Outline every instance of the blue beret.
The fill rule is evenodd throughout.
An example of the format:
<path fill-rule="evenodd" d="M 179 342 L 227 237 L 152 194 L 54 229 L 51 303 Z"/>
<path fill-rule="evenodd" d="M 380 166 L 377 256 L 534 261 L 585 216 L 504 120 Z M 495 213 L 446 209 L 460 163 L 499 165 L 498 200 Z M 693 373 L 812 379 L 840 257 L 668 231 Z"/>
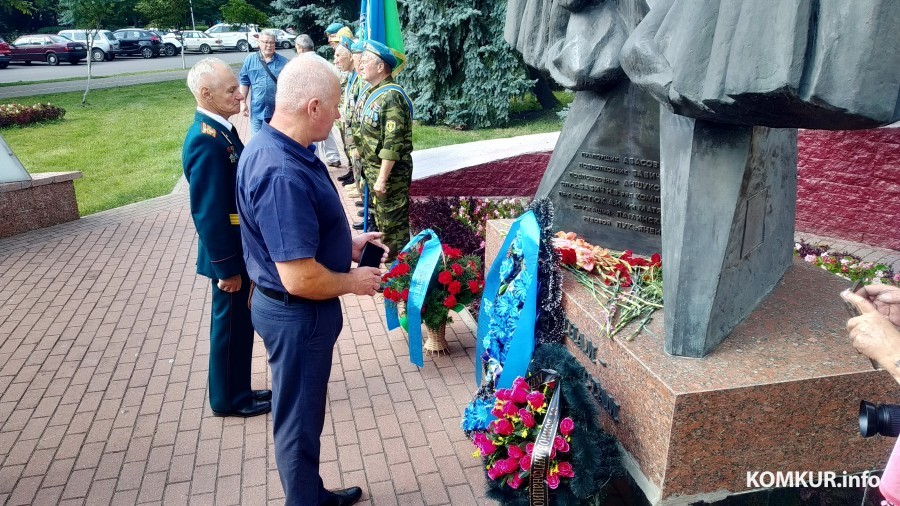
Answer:
<path fill-rule="evenodd" d="M 405 55 L 401 52 L 391 48 L 377 41 L 370 40 L 365 43 L 365 50 L 370 52 L 381 58 L 392 70 L 391 74 L 395 76 L 400 72 L 405 65 Z"/>
<path fill-rule="evenodd" d="M 349 37 L 343 36 L 340 41 L 339 45 L 344 47 L 349 51 L 353 45 L 354 44 L 353 40 Z"/>
<path fill-rule="evenodd" d="M 366 41 L 363 39 L 358 39 L 350 45 L 350 49 L 351 53 L 361 53 L 365 51 L 365 45 Z"/>
<path fill-rule="evenodd" d="M 337 31 L 344 27 L 345 26 L 341 23 L 339 22 L 335 22 L 331 24 L 325 29 L 325 33 L 329 35 L 335 34 Z"/>

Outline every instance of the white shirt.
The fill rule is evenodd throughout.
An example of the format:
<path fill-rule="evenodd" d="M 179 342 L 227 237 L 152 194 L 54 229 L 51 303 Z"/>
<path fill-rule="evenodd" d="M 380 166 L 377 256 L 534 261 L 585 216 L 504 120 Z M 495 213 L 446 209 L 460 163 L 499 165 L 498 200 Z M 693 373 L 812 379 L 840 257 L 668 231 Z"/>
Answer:
<path fill-rule="evenodd" d="M 196 110 L 210 117 L 218 122 L 222 125 L 229 131 L 233 128 L 233 125 L 225 118 L 219 115 L 198 106 Z"/>

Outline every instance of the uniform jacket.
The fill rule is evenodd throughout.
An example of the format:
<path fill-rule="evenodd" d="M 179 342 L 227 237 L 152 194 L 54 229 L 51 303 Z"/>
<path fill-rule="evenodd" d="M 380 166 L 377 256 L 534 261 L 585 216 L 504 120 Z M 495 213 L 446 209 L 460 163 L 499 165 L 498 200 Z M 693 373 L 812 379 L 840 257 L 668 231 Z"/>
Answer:
<path fill-rule="evenodd" d="M 389 77 L 360 96 L 356 111 L 359 116 L 359 142 L 357 147 L 365 167 L 375 169 L 380 168 L 382 158 L 396 161 L 391 174 L 408 174 L 411 178 L 412 168 L 412 112 L 408 99 L 402 89 L 397 88 L 380 94 L 379 89 L 394 85 L 393 80 Z"/>
<path fill-rule="evenodd" d="M 199 236 L 197 263 L 197 273 L 213 279 L 224 279 L 246 272 L 244 263 L 235 196 L 237 163 L 244 146 L 235 132 L 229 131 L 217 121 L 198 111 L 193 124 L 188 130 L 183 147 L 182 158 L 184 173 L 189 184 L 191 214 Z"/>

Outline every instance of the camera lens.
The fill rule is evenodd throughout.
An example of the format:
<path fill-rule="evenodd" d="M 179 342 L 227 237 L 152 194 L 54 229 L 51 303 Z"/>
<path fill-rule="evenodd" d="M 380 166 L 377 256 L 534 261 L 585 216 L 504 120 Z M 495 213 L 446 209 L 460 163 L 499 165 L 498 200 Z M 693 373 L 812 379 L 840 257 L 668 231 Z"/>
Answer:
<path fill-rule="evenodd" d="M 866 438 L 871 437 L 877 434 L 890 437 L 898 437 L 900 434 L 900 406 L 891 404 L 877 405 L 863 400 L 860 404 L 859 413 L 859 425 L 861 435 Z"/>

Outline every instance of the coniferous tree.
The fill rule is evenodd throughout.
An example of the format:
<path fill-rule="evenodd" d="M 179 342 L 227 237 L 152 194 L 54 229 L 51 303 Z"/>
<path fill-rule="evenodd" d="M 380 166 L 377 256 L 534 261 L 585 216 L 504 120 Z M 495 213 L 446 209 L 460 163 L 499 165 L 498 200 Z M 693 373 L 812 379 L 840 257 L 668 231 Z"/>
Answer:
<path fill-rule="evenodd" d="M 333 22 L 342 22 L 355 28 L 355 22 L 359 20 L 360 0 L 273 0 L 272 5 L 275 12 L 271 19 L 274 25 L 282 27 L 295 27 L 299 33 L 305 33 L 309 35 L 319 44 L 325 44 L 324 29 Z"/>
<path fill-rule="evenodd" d="M 414 101 L 416 119 L 428 124 L 446 124 L 464 128 L 482 128 L 503 125 L 509 121 L 509 100 L 530 90 L 533 85 L 519 56 L 503 39 L 506 4 L 503 0 L 414 0 L 401 3 L 401 21 L 407 57 L 407 69 L 398 77 Z"/>

